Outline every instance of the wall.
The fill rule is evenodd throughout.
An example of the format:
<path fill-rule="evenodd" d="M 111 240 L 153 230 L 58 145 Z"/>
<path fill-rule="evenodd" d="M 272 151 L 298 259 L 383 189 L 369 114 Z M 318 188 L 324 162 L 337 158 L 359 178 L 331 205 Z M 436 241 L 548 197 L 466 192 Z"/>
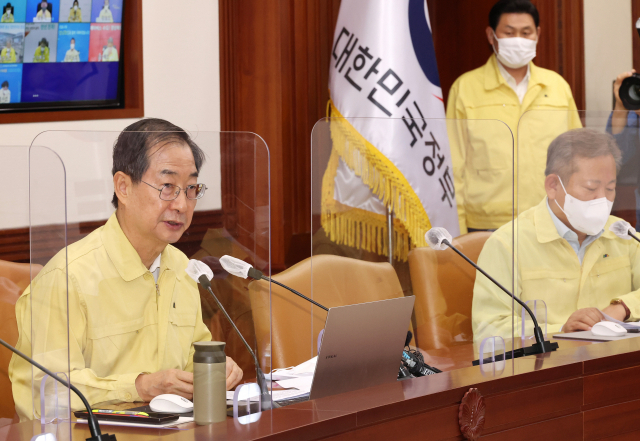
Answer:
<path fill-rule="evenodd" d="M 618 74 L 632 69 L 632 38 L 635 31 L 632 27 L 631 8 L 631 0 L 584 0 L 584 30 L 585 52 L 586 100 L 586 110 L 591 111 L 612 110 L 612 83 Z"/>
<path fill-rule="evenodd" d="M 197 131 L 220 131 L 219 27 L 218 18 L 218 0 L 192 0 L 180 3 L 180 10 L 176 13 L 176 3 L 168 0 L 143 0 L 144 95 L 145 101 L 145 116 L 164 118 L 191 132 L 197 140 Z M 50 130 L 88 130 L 119 131 L 136 120 L 129 119 L 19 124 L 0 124 L 0 146 L 28 146 L 39 133 Z M 13 228 L 28 225 L 27 169 L 24 161 L 18 166 L 7 167 L 2 163 L 3 178 L 16 189 L 3 197 L 3 203 L 0 209 L 0 229 Z M 219 173 L 217 182 L 207 182 L 209 189 L 208 196 L 199 203 L 199 209 L 221 208 Z M 81 168 L 83 164 L 66 158 L 68 169 Z M 214 155 L 209 158 L 209 163 L 219 170 L 220 158 Z"/>

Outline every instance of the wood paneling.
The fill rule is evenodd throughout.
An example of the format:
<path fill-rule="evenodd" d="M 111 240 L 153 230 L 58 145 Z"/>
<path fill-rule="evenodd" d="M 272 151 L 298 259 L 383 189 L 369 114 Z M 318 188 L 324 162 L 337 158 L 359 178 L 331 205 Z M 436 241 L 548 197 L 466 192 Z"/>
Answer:
<path fill-rule="evenodd" d="M 209 228 L 222 228 L 224 221 L 224 216 L 222 210 L 212 210 L 210 211 L 196 211 L 189 228 L 175 245 L 188 256 L 193 255 L 199 248 L 204 235 Z M 28 263 L 30 260 L 30 250 L 29 227 L 16 229 L 0 230 L 0 260 Z M 34 228 L 34 262 L 44 265 L 64 245 L 64 228 L 60 224 Z M 69 244 L 73 243 L 81 239 L 97 228 L 105 224 L 106 220 L 93 221 L 69 224 L 67 230 L 67 240 Z"/>
<path fill-rule="evenodd" d="M 142 0 L 126 0 L 123 15 L 123 40 L 121 54 L 121 59 L 124 64 L 124 107 L 116 109 L 88 110 L 70 110 L 3 113 L 0 119 L 0 124 L 85 120 L 128 118 L 138 118 L 144 116 L 143 60 L 142 15 Z"/>
<path fill-rule="evenodd" d="M 330 51 L 339 7 L 339 0 L 313 0 L 305 1 L 283 0 L 220 0 L 221 114 L 222 131 L 249 131 L 259 134 L 269 147 L 271 166 L 271 202 L 272 264 L 275 269 L 282 269 L 294 236 L 308 234 L 310 229 L 310 136 L 314 123 L 325 115 L 328 96 L 328 76 Z M 225 212 L 234 210 L 228 195 L 237 190 L 237 183 L 243 176 L 243 168 L 226 166 L 223 158 L 223 208 Z M 311 251 L 307 250 L 299 258 L 305 257 Z M 242 215 L 237 213 L 239 223 Z"/>
<path fill-rule="evenodd" d="M 485 64 L 492 51 L 485 35 L 489 12 L 496 0 L 428 0 L 430 18 L 441 84 L 446 102 L 451 85 L 462 74 Z M 537 48 L 536 65 L 555 71 L 565 78 L 571 87 L 578 109 L 585 109 L 584 41 L 583 20 L 583 0 L 533 0 L 539 11 L 541 32 Z"/>
<path fill-rule="evenodd" d="M 223 131 L 252 131 L 264 138 L 271 154 L 271 194 L 272 260 L 274 269 L 280 269 L 309 255 L 311 226 L 310 207 L 310 136 L 313 126 L 326 112 L 329 60 L 334 30 L 339 10 L 340 0 L 271 0 L 220 0 L 221 111 Z M 492 52 L 485 36 L 489 10 L 496 0 L 428 0 L 439 71 L 445 100 L 452 84 L 458 76 L 484 64 Z M 584 109 L 584 62 L 582 0 L 534 0 L 540 11 L 542 30 L 535 62 L 562 75 L 571 85 L 578 108 Z M 223 211 L 233 212 L 233 201 L 228 196 L 244 170 L 226 165 L 223 158 Z"/>
<path fill-rule="evenodd" d="M 633 29 L 632 34 L 633 67 L 640 72 L 640 37 L 636 29 L 636 22 L 640 17 L 640 0 L 631 0 L 632 10 L 632 21 L 631 25 Z"/>

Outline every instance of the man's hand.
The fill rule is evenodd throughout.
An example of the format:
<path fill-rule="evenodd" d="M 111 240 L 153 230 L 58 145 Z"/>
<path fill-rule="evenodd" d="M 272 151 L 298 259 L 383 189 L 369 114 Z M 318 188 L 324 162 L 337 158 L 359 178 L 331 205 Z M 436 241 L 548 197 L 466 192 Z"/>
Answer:
<path fill-rule="evenodd" d="M 190 400 L 193 400 L 193 374 L 191 373 L 176 369 L 169 369 L 150 374 L 141 374 L 136 378 L 135 385 L 139 395 L 143 400 L 147 402 L 159 395 L 164 394 L 172 394 L 179 395 Z"/>
<path fill-rule="evenodd" d="M 232 358 L 226 356 L 226 389 L 229 390 L 233 389 L 242 379 L 243 375 L 243 371 L 241 369 Z"/>
<path fill-rule="evenodd" d="M 616 103 L 614 110 L 626 110 L 620 98 L 619 93 L 620 88 L 623 80 L 631 76 L 635 73 L 635 69 L 631 70 L 633 71 L 628 72 L 624 72 L 618 75 L 614 83 L 613 91 Z"/>
<path fill-rule="evenodd" d="M 626 310 L 624 306 L 620 304 L 613 304 L 605 308 L 602 312 L 615 319 L 620 321 L 624 321 L 626 317 Z"/>
<path fill-rule="evenodd" d="M 571 315 L 561 330 L 566 333 L 570 332 L 591 330 L 592 326 L 601 321 L 604 317 L 597 308 L 584 308 L 576 311 Z"/>
<path fill-rule="evenodd" d="M 143 400 L 147 402 L 159 395 L 164 394 L 172 394 L 179 395 L 190 400 L 193 400 L 193 373 L 183 371 L 176 369 L 171 369 L 149 374 L 141 374 L 136 378 L 135 385 L 139 395 Z M 236 386 L 241 380 L 243 376 L 243 372 L 231 357 L 226 357 L 226 389 L 229 390 Z"/>

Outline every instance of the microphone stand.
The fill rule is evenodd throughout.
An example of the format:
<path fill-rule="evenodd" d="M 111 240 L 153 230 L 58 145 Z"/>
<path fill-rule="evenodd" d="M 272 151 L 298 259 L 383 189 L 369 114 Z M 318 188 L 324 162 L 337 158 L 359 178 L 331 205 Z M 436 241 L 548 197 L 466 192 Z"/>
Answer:
<path fill-rule="evenodd" d="M 640 242 L 640 240 L 636 235 L 631 232 L 631 230 L 629 230 L 627 234 L 633 238 L 635 240 L 639 242 Z"/>
<path fill-rule="evenodd" d="M 482 269 L 474 262 L 456 248 L 446 238 L 441 242 L 448 246 L 480 272 L 525 309 L 532 319 L 534 324 L 534 336 L 537 342 L 530 347 L 515 349 L 508 353 L 505 352 L 504 359 L 520 358 L 524 356 L 556 351 L 559 347 L 557 342 L 545 341 L 541 329 L 535 316 L 529 307 Z M 471 363 L 475 366 L 480 365 L 480 360 L 475 360 Z M 489 363 L 493 361 L 490 357 L 482 361 Z M 495 361 L 500 361 L 504 358 L 501 356 L 497 356 Z"/>
<path fill-rule="evenodd" d="M 328 308 L 309 298 L 295 290 L 275 280 L 270 278 L 263 275 L 261 275 L 261 279 L 267 281 L 271 282 L 286 289 L 313 304 L 319 307 L 328 312 L 329 310 Z"/>
<path fill-rule="evenodd" d="M 8 349 L 45 373 L 65 386 L 73 391 L 82 401 L 85 406 L 88 413 L 88 417 L 87 419 L 91 437 L 86 439 L 88 441 L 116 441 L 116 435 L 102 434 L 97 419 L 93 413 L 90 405 L 82 393 L 74 386 L 70 383 L 60 378 L 48 369 L 43 366 L 20 351 L 7 343 L 4 340 L 0 339 L 0 344 Z"/>
<path fill-rule="evenodd" d="M 252 357 L 256 368 L 257 382 L 261 391 L 261 405 L 263 410 L 281 407 L 277 403 L 273 402 L 267 388 L 265 377 L 257 358 L 254 352 L 241 333 L 221 303 L 211 289 L 211 283 L 203 273 L 198 279 L 201 285 L 211 294 L 219 308 L 223 313 L 241 340 Z"/>

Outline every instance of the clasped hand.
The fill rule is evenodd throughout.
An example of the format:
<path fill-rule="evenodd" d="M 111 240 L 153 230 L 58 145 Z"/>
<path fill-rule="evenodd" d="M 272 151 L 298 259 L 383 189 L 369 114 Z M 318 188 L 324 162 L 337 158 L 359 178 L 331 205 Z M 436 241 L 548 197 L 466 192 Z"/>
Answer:
<path fill-rule="evenodd" d="M 145 401 L 150 401 L 155 397 L 162 394 L 175 394 L 191 400 L 193 399 L 193 373 L 184 371 L 177 369 L 170 369 L 148 374 L 141 374 L 136 378 L 135 385 L 141 399 Z M 242 379 L 243 372 L 232 358 L 226 357 L 226 389 L 229 390 L 236 386 Z"/>

